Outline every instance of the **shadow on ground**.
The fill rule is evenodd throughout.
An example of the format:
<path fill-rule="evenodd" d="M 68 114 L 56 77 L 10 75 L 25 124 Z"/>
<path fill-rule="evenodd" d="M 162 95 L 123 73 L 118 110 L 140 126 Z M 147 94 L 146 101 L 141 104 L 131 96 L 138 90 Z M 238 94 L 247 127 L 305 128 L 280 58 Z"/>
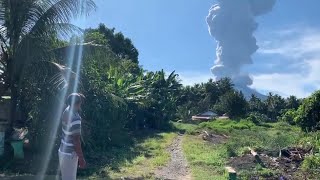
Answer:
<path fill-rule="evenodd" d="M 136 145 L 142 142 L 149 138 L 157 138 L 161 139 L 162 137 L 158 135 L 159 131 L 149 130 L 143 130 L 133 133 L 127 133 L 123 138 L 127 139 L 121 144 L 115 145 L 111 147 L 107 152 L 104 152 L 89 150 L 85 154 L 88 166 L 86 170 L 78 170 L 78 176 L 83 178 L 87 177 L 92 176 L 98 177 L 104 179 L 111 179 L 108 173 L 105 169 L 106 166 L 115 172 L 120 172 L 120 168 L 127 162 L 132 162 L 135 158 L 143 153 L 147 157 L 151 156 L 149 150 L 148 150 Z M 38 153 L 29 151 L 25 151 L 25 159 L 21 160 L 12 160 L 13 152 L 9 145 L 5 147 L 10 150 L 6 151 L 6 155 L 0 159 L 0 179 L 27 180 L 29 179 L 32 180 L 36 178 L 36 174 L 40 171 L 39 162 L 43 156 L 39 155 Z M 49 165 L 47 173 L 48 176 L 45 179 L 51 180 L 52 179 L 56 180 L 59 173 L 58 167 L 58 163 L 59 163 L 57 154 L 58 153 L 53 153 Z M 57 147 L 52 151 L 57 152 Z"/>

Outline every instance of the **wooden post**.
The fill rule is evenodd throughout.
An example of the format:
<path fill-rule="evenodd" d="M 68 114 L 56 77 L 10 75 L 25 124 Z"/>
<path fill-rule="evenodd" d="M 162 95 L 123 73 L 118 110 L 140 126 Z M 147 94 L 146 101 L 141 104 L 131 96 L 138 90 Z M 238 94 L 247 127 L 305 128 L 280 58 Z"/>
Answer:
<path fill-rule="evenodd" d="M 226 170 L 228 177 L 227 176 L 228 180 L 236 180 L 237 178 L 237 174 L 234 168 L 230 167 L 226 167 Z"/>
<path fill-rule="evenodd" d="M 257 152 L 252 149 L 249 147 L 248 148 L 253 156 L 254 156 L 257 162 L 264 168 L 266 167 L 260 158 Z"/>

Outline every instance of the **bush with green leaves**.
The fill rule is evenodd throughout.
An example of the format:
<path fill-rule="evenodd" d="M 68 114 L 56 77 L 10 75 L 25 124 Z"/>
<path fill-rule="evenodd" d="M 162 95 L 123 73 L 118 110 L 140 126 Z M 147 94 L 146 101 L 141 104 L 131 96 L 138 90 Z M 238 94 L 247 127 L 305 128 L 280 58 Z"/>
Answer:
<path fill-rule="evenodd" d="M 292 125 L 296 124 L 295 123 L 295 122 L 294 120 L 297 115 L 297 111 L 293 109 L 290 109 L 288 110 L 281 115 L 280 120 L 288 123 Z"/>
<path fill-rule="evenodd" d="M 264 114 L 263 114 L 256 112 L 253 112 L 249 113 L 249 114 L 247 118 L 248 121 L 251 121 L 256 124 L 259 124 L 272 121 L 269 119 L 271 118 L 269 118 Z"/>
<path fill-rule="evenodd" d="M 295 117 L 295 121 L 303 130 L 308 131 L 316 130 L 320 129 L 320 91 L 317 91 L 303 101 L 302 105 L 298 108 L 297 112 L 297 116 Z"/>
<path fill-rule="evenodd" d="M 306 157 L 305 158 L 302 165 L 302 169 L 306 171 L 318 170 L 319 175 L 320 174 L 319 170 L 320 164 L 320 154 L 318 153 L 314 155 L 310 155 Z"/>

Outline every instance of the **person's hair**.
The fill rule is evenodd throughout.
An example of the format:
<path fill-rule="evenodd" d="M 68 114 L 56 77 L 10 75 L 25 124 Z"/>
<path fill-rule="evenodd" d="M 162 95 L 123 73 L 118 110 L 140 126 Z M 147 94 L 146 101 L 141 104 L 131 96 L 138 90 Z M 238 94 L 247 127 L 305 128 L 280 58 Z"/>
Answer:
<path fill-rule="evenodd" d="M 82 103 L 85 97 L 83 94 L 77 93 L 73 93 L 69 95 L 67 99 L 66 104 L 69 106 L 77 104 Z"/>

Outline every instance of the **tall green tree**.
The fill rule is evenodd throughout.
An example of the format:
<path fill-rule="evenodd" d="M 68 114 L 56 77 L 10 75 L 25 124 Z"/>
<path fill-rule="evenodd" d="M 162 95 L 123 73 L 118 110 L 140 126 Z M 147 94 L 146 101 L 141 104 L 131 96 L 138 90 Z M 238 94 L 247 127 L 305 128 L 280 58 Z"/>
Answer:
<path fill-rule="evenodd" d="M 50 60 L 45 58 L 50 50 L 49 41 L 51 38 L 52 34 L 59 33 L 59 35 L 68 35 L 72 32 L 79 32 L 80 29 L 70 23 L 71 19 L 79 17 L 81 15 L 85 15 L 93 9 L 95 8 L 95 3 L 91 0 L 0 0 L 0 40 L 1 52 L 0 67 L 3 72 L 0 78 L 3 81 L 0 86 L 0 94 L 10 89 L 11 101 L 11 108 L 10 117 L 12 123 L 15 119 L 15 116 L 18 103 L 21 80 L 25 74 L 23 73 L 25 68 L 37 61 L 42 60 Z"/>
<path fill-rule="evenodd" d="M 120 59 L 127 59 L 132 61 L 133 62 L 138 64 L 138 59 L 139 53 L 135 46 L 133 44 L 131 40 L 123 35 L 121 32 L 115 32 L 115 28 L 110 29 L 105 26 L 104 24 L 100 24 L 98 28 L 94 29 L 87 29 L 85 33 L 85 42 L 92 42 L 96 44 L 100 44 L 108 46 Z"/>
<path fill-rule="evenodd" d="M 219 102 L 215 105 L 214 109 L 220 114 L 224 114 L 225 113 L 232 118 L 237 118 L 245 116 L 247 111 L 247 107 L 248 105 L 246 100 L 242 92 L 234 91 L 229 91 L 223 95 L 219 98 Z"/>
<path fill-rule="evenodd" d="M 173 120 L 175 114 L 178 107 L 177 106 L 179 92 L 182 86 L 178 78 L 178 75 L 173 71 L 167 78 L 165 73 L 163 70 L 155 72 L 147 72 L 144 78 L 144 86 L 147 90 L 147 95 L 148 93 L 147 99 L 148 99 L 147 103 L 146 112 L 146 121 L 149 126 L 153 128 L 157 128 L 158 129 L 164 126 L 169 120 Z"/>
<path fill-rule="evenodd" d="M 233 91 L 234 91 L 234 85 L 231 79 L 229 78 L 223 78 L 221 79 L 217 81 L 216 80 L 216 84 L 218 88 L 219 92 L 219 96 L 220 96 L 228 92 Z"/>
<path fill-rule="evenodd" d="M 249 110 L 251 112 L 255 112 L 259 113 L 264 114 L 266 113 L 266 109 L 267 109 L 266 105 L 261 99 L 256 96 L 257 95 L 252 94 L 252 95 L 248 103 L 249 107 L 248 111 Z"/>
<path fill-rule="evenodd" d="M 285 100 L 280 96 L 279 95 L 275 95 L 271 93 L 270 92 L 265 102 L 267 107 L 267 116 L 272 119 L 270 120 L 276 121 L 277 119 L 281 114 L 284 109 L 285 111 L 286 105 Z"/>
<path fill-rule="evenodd" d="M 300 100 L 295 96 L 291 96 L 287 98 L 286 101 L 286 108 L 289 109 L 296 109 L 294 110 L 298 109 L 298 108 L 301 104 Z"/>

